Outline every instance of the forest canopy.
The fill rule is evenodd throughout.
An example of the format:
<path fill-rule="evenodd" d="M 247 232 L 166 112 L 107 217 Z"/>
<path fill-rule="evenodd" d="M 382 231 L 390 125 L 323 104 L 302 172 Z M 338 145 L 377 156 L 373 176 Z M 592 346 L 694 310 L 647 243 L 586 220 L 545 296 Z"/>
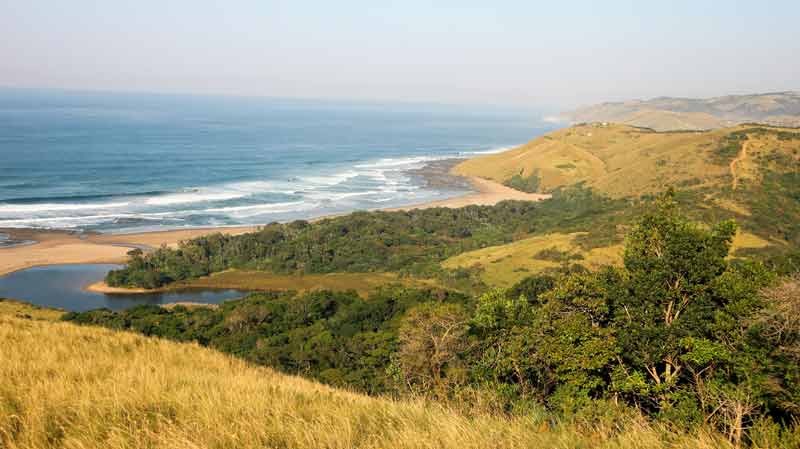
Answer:
<path fill-rule="evenodd" d="M 538 232 L 545 232 L 552 229 L 586 229 L 599 216 L 612 216 L 623 211 L 628 201 L 607 199 L 581 187 L 557 192 L 553 199 L 543 202 L 504 201 L 494 206 L 470 206 L 462 208 L 437 208 L 391 212 L 358 212 L 313 223 L 298 221 L 286 224 L 272 223 L 253 233 L 234 236 L 218 233 L 182 242 L 177 249 L 163 247 L 151 253 L 133 252 L 127 266 L 109 273 L 105 280 L 110 286 L 152 288 L 233 268 L 270 271 L 274 273 L 301 274 L 341 272 L 381 272 L 390 271 L 416 275 L 430 275 L 440 271 L 439 262 L 451 256 L 476 249 L 510 242 Z M 614 225 L 610 220 L 606 225 L 597 227 L 597 233 Z"/>

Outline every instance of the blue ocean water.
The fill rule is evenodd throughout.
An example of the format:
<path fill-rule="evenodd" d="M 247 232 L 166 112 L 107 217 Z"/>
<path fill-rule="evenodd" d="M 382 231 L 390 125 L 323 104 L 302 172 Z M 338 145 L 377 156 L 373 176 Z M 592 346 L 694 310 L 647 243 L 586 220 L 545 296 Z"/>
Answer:
<path fill-rule="evenodd" d="M 475 155 L 523 143 L 551 128 L 534 113 L 499 109 L 254 98 L 138 94 L 82 93 L 60 91 L 0 89 L 0 227 L 34 227 L 79 229 L 118 232 L 186 227 L 268 223 L 366 209 L 401 206 L 463 194 L 457 188 L 428 187 L 424 178 L 409 172 L 435 160 Z"/>

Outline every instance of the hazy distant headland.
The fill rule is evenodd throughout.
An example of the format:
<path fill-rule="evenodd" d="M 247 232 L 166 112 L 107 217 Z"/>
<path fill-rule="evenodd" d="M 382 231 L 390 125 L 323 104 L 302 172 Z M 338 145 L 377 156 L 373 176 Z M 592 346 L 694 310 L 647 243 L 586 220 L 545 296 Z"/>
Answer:
<path fill-rule="evenodd" d="M 800 92 L 779 92 L 775 93 L 740 95 L 730 95 L 705 99 L 662 97 L 645 100 L 634 100 L 619 102 L 609 102 L 583 107 L 561 114 L 560 119 L 570 123 L 599 122 L 611 122 L 649 128 L 659 131 L 680 130 L 697 130 L 714 129 L 755 122 L 777 126 L 796 127 L 800 126 Z"/>

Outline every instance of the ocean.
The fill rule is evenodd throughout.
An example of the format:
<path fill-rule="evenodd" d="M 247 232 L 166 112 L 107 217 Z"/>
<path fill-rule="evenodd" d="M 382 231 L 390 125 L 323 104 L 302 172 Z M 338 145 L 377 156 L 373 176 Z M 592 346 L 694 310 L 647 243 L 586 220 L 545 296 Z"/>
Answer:
<path fill-rule="evenodd" d="M 190 227 L 256 224 L 309 218 L 351 211 L 403 206 L 465 194 L 463 185 L 433 182 L 418 171 L 433 161 L 469 157 L 519 145 L 553 128 L 536 112 L 483 107 L 477 108 L 430 105 L 171 95 L 70 92 L 49 90 L 0 89 L 0 228 L 30 227 L 110 232 L 130 232 Z"/>

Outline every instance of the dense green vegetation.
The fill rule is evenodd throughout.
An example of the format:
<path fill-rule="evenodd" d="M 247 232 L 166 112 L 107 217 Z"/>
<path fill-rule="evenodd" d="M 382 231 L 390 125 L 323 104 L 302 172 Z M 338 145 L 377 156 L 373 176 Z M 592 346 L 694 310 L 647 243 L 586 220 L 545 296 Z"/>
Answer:
<path fill-rule="evenodd" d="M 116 313 L 104 309 L 81 313 L 66 314 L 65 319 L 84 324 L 100 324 L 116 329 L 131 329 L 147 335 L 164 337 L 180 341 L 194 341 L 241 357 L 253 362 L 274 367 L 286 372 L 306 375 L 333 385 L 352 387 L 370 393 L 386 392 L 391 388 L 387 370 L 392 355 L 397 349 L 397 332 L 402 316 L 416 305 L 427 302 L 467 304 L 467 296 L 441 290 L 417 290 L 390 286 L 374 292 L 367 301 L 354 292 L 338 292 L 323 291 L 297 295 L 293 293 L 258 293 L 241 300 L 225 302 L 218 308 L 176 306 L 170 309 L 150 305 L 140 306 Z"/>
<path fill-rule="evenodd" d="M 715 162 L 721 164 L 728 163 L 736 157 L 741 151 L 743 142 L 747 139 L 748 132 L 754 132 L 754 130 L 744 130 L 730 133 L 722 137 L 719 146 L 713 150 L 712 155 Z"/>
<path fill-rule="evenodd" d="M 560 416 L 639 412 L 651 418 L 685 428 L 714 425 L 736 444 L 746 444 L 750 435 L 767 433 L 787 448 L 798 445 L 800 437 L 792 427 L 800 415 L 800 277 L 779 278 L 762 263 L 733 261 L 727 258 L 737 225 L 727 220 L 710 227 L 696 224 L 681 214 L 671 196 L 665 196 L 649 209 L 628 233 L 623 266 L 592 272 L 581 270 L 528 278 L 509 290 L 493 290 L 475 298 L 439 290 L 382 289 L 363 301 L 353 293 L 316 292 L 304 295 L 257 295 L 222 305 L 219 309 L 142 307 L 122 312 L 98 311 L 68 314 L 64 319 L 137 331 L 184 341 L 193 340 L 262 364 L 367 391 L 424 394 L 444 399 L 468 397 L 515 414 L 543 405 Z"/>
<path fill-rule="evenodd" d="M 503 184 L 514 189 L 528 193 L 537 193 L 540 185 L 540 179 L 536 172 L 526 177 L 520 174 L 516 174 L 505 182 Z M 558 168 L 570 168 L 565 165 L 559 165 Z M 573 163 L 568 166 L 574 167 Z"/>
<path fill-rule="evenodd" d="M 752 215 L 746 219 L 752 223 L 752 227 L 759 230 L 764 234 L 778 238 L 797 248 L 800 244 L 800 164 L 793 164 L 797 171 L 783 173 L 773 172 L 766 172 L 759 188 L 748 188 L 738 196 L 752 210 Z"/>
<path fill-rule="evenodd" d="M 441 272 L 439 262 L 451 256 L 467 251 L 510 242 L 538 232 L 590 229 L 598 217 L 622 213 L 629 202 L 622 200 L 609 200 L 579 186 L 575 188 L 557 191 L 552 199 L 538 203 L 514 201 L 506 201 L 494 206 L 470 206 L 458 209 L 437 208 L 399 212 L 359 212 L 314 223 L 298 221 L 287 224 L 271 224 L 254 233 L 235 236 L 219 234 L 206 236 L 182 243 L 178 249 L 163 248 L 146 255 L 134 250 L 127 267 L 109 273 L 105 281 L 112 286 L 155 288 L 171 282 L 195 278 L 231 268 L 263 270 L 279 273 L 379 272 L 392 271 L 413 275 L 435 275 Z"/>

